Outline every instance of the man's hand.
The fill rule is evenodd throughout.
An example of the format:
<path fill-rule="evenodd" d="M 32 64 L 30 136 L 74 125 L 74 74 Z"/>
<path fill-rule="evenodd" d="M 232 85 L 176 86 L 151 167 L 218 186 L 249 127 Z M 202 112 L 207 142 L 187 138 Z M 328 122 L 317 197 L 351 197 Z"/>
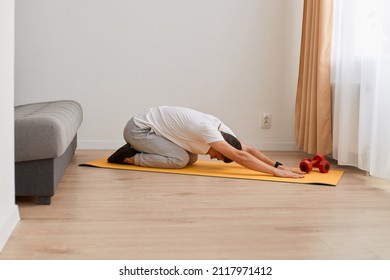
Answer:
<path fill-rule="evenodd" d="M 302 174 L 306 174 L 306 172 L 299 170 L 301 169 L 286 166 L 282 165 L 280 165 L 279 164 L 278 169 L 284 170 L 291 171 L 295 173 Z"/>
<path fill-rule="evenodd" d="M 301 171 L 301 170 L 281 165 L 280 165 L 274 175 L 278 177 L 291 178 L 304 178 L 304 174 L 306 173 Z"/>

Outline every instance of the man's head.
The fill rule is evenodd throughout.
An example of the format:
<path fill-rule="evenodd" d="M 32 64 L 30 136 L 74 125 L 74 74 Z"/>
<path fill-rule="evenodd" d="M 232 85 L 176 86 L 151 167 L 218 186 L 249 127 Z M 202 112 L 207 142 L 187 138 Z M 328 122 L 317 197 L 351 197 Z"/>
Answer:
<path fill-rule="evenodd" d="M 227 142 L 232 146 L 238 150 L 242 150 L 242 146 L 239 140 L 234 136 L 228 133 L 222 132 L 221 130 L 221 133 L 226 142 Z M 224 161 L 226 163 L 231 163 L 232 161 L 232 160 L 224 156 L 223 162 Z"/>

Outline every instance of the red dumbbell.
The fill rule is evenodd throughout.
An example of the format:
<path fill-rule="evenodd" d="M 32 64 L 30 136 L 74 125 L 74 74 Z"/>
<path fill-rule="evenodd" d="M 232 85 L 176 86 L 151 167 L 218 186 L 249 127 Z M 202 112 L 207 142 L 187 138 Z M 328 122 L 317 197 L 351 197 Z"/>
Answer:
<path fill-rule="evenodd" d="M 313 161 L 309 158 L 303 159 L 300 164 L 300 170 L 304 172 L 309 173 L 312 171 L 312 168 L 319 168 L 319 171 L 322 173 L 328 173 L 330 169 L 330 165 L 329 161 L 327 161 L 325 156 L 323 155 L 318 154 L 313 157 Z"/>

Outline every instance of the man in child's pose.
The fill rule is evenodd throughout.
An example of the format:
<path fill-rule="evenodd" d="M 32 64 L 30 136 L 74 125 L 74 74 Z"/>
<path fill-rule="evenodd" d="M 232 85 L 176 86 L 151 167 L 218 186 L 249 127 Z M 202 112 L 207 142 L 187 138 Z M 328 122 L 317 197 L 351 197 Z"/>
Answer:
<path fill-rule="evenodd" d="M 142 113 L 138 114 L 129 120 L 124 130 L 124 138 L 127 143 L 108 158 L 108 162 L 160 168 L 182 168 L 196 162 L 199 154 L 204 155 L 209 155 L 211 159 L 222 160 L 227 163 L 234 161 L 246 168 L 280 177 L 303 178 L 303 172 L 284 166 L 280 163 L 271 159 L 258 150 L 245 144 L 237 139 L 231 129 L 215 116 L 196 111 L 188 108 L 167 106 L 161 106 L 155 108 L 151 108 Z"/>

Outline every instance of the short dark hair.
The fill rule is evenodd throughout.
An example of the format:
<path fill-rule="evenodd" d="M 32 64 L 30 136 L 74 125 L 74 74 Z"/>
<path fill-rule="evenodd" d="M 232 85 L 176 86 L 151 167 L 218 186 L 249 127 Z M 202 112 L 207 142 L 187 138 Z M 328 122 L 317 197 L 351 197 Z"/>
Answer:
<path fill-rule="evenodd" d="M 239 140 L 234 136 L 228 133 L 224 132 L 221 131 L 221 133 L 226 142 L 227 142 L 232 146 L 238 150 L 242 150 L 242 146 Z M 231 163 L 232 161 L 232 160 L 224 156 L 224 162 L 227 163 Z"/>

